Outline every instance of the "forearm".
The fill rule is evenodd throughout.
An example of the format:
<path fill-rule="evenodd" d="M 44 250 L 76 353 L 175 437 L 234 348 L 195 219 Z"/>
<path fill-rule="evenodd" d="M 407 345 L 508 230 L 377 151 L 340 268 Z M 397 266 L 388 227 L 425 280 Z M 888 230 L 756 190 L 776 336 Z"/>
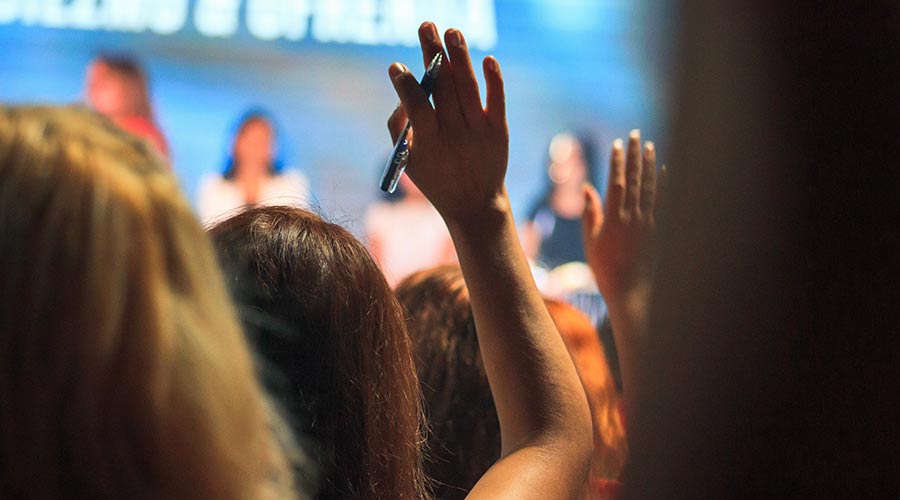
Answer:
<path fill-rule="evenodd" d="M 504 455 L 524 446 L 532 446 L 544 441 L 573 441 L 572 458 L 578 462 L 582 450 L 585 457 L 589 456 L 591 429 L 589 411 L 580 381 L 563 343 L 545 307 L 531 276 L 530 270 L 518 240 L 507 197 L 503 196 L 496 205 L 465 220 L 447 220 L 470 294 L 482 356 L 494 397 L 501 428 Z"/>
<path fill-rule="evenodd" d="M 639 367 L 643 365 L 643 356 L 646 351 L 649 333 L 649 290 L 635 293 L 629 297 L 607 302 L 609 317 L 617 352 L 622 379 L 623 395 L 626 416 L 633 415 L 639 405 L 641 390 L 641 385 L 637 374 Z"/>

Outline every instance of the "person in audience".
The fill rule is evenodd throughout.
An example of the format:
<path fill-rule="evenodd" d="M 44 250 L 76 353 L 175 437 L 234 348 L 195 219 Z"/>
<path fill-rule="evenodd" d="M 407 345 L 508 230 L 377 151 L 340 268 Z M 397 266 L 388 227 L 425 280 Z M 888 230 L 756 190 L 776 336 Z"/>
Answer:
<path fill-rule="evenodd" d="M 426 472 L 435 484 L 435 497 L 444 500 L 462 499 L 482 475 L 500 456 L 501 446 L 497 415 L 481 356 L 467 289 L 459 266 L 447 265 L 414 273 L 396 288 L 397 297 L 408 312 L 407 323 L 412 341 L 429 427 L 426 462 Z M 617 479 L 625 464 L 626 447 L 617 394 L 596 332 L 585 315 L 570 305 L 551 299 L 544 300 L 575 364 L 591 408 L 594 449 L 590 476 L 578 498 L 589 499 L 613 498 L 618 484 Z"/>
<path fill-rule="evenodd" d="M 96 57 L 89 65 L 86 74 L 85 90 L 87 103 L 94 109 L 110 118 L 115 124 L 125 130 L 149 141 L 163 157 L 168 157 L 169 151 L 166 139 L 156 122 L 151 102 L 148 81 L 145 71 L 137 60 L 129 56 L 107 54 Z"/>
<path fill-rule="evenodd" d="M 495 58 L 484 59 L 488 106 L 483 108 L 466 46 L 459 30 L 448 30 L 445 36 L 449 49 L 433 96 L 438 108 L 432 108 L 411 71 L 396 62 L 388 71 L 402 104 L 388 121 L 394 139 L 409 116 L 415 131 L 407 173 L 444 218 L 454 240 L 471 297 L 484 364 L 498 412 L 502 453 L 469 493 L 469 498 L 569 499 L 580 491 L 589 468 L 591 427 L 589 411 L 577 374 L 534 285 L 517 237 L 504 181 L 508 158 L 508 139 L 502 78 Z M 318 376 L 292 380 L 292 396 L 302 407 L 306 428 L 319 440 L 318 465 L 323 468 L 319 498 L 428 498 L 422 467 L 422 417 L 418 382 L 402 310 L 382 274 L 362 243 L 343 230 L 301 209 L 262 207 L 221 223 L 212 230 L 238 297 L 259 299 L 245 307 L 268 326 L 260 333 L 265 337 L 288 331 L 305 341 L 304 349 L 312 349 L 323 358 L 307 361 L 323 368 Z M 434 24 L 425 22 L 418 30 L 425 62 L 444 49 Z M 530 391 L 521 391 L 521 380 L 529 380 Z M 439 133 L 439 123 L 454 133 Z"/>
<path fill-rule="evenodd" d="M 549 269 L 571 262 L 585 262 L 580 236 L 581 216 L 584 206 L 583 183 L 594 183 L 596 172 L 592 143 L 586 138 L 566 132 L 554 136 L 548 148 L 547 185 L 544 193 L 528 213 L 528 219 L 523 228 L 522 240 L 527 256 L 538 264 Z"/>
<path fill-rule="evenodd" d="M 625 369 L 624 397 L 638 399 L 628 411 L 629 463 L 623 494 L 635 499 L 880 499 L 900 497 L 900 285 L 900 168 L 900 105 L 900 4 L 894 0 L 872 0 L 862 9 L 850 3 L 823 4 L 809 1 L 736 3 L 680 2 L 673 93 L 671 176 L 659 232 L 649 312 L 643 319 L 612 322 L 621 354 L 621 326 L 642 323 L 629 348 L 639 347 L 638 370 Z M 620 299 L 631 303 L 644 292 L 643 271 L 614 276 L 608 283 L 632 283 Z M 629 235 L 642 235 L 641 225 L 615 223 Z"/>
<path fill-rule="evenodd" d="M 463 499 L 479 479 L 501 455 L 501 437 L 497 413 L 480 352 L 469 294 L 459 265 L 444 265 L 414 273 L 399 284 L 395 290 L 398 299 L 407 312 L 406 319 L 419 378 L 429 430 L 425 463 L 426 474 L 434 483 L 433 497 L 442 500 Z"/>
<path fill-rule="evenodd" d="M 246 330 L 268 368 L 264 381 L 291 418 L 295 433 L 309 445 L 319 469 L 319 498 L 425 498 L 425 483 L 420 464 L 422 458 L 421 411 L 418 385 L 402 314 L 383 275 L 362 244 L 347 230 L 299 207 L 253 207 L 213 226 L 210 231 L 233 290 Z"/>
<path fill-rule="evenodd" d="M 476 483 L 467 498 L 571 498 L 580 492 L 589 468 L 591 424 L 589 411 L 578 376 L 534 283 L 517 235 L 504 180 L 509 154 L 503 82 L 498 62 L 492 57 L 485 58 L 482 65 L 486 82 L 486 108 L 482 103 L 464 39 L 458 30 L 448 30 L 444 36 L 450 58 L 435 87 L 432 107 L 411 71 L 397 62 L 390 67 L 390 76 L 402 104 L 388 120 L 393 139 L 397 139 L 408 117 L 414 131 L 406 173 L 442 215 L 451 233 L 471 300 L 479 347 L 498 415 L 502 447 L 501 456 Z M 425 62 L 444 49 L 433 23 L 424 23 L 419 32 Z M 522 381 L 528 381 L 528 391 L 523 391 Z"/>
<path fill-rule="evenodd" d="M 308 179 L 297 169 L 284 168 L 279 152 L 277 128 L 273 116 L 260 109 L 250 109 L 239 118 L 232 138 L 228 156 L 222 173 L 207 176 L 201 182 L 197 202 L 200 218 L 206 225 L 222 219 L 241 209 L 259 204 L 305 206 L 309 203 L 310 193 Z"/>
<path fill-rule="evenodd" d="M 240 500 L 293 498 L 293 487 L 284 453 L 272 433 L 277 422 L 254 376 L 251 358 L 211 247 L 175 179 L 149 144 L 121 131 L 110 121 L 84 108 L 0 107 L 0 305 L 0 497 L 26 499 L 214 498 Z"/>
<path fill-rule="evenodd" d="M 392 288 L 404 278 L 416 271 L 433 267 L 437 265 L 454 262 L 456 258 L 451 237 L 439 214 L 416 186 L 409 180 L 408 176 L 401 176 L 398 187 L 399 194 L 396 198 L 374 204 L 367 210 L 364 220 L 367 247 L 385 274 Z"/>

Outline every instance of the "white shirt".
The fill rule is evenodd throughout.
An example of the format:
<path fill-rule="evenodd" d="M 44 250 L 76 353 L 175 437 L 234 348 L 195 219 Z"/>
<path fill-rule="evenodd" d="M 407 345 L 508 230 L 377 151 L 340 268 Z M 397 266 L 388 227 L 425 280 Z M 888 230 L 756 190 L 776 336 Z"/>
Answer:
<path fill-rule="evenodd" d="M 367 210 L 364 223 L 367 239 L 374 256 L 392 287 L 414 272 L 455 261 L 455 256 L 450 235 L 442 218 L 429 202 L 408 202 L 402 201 L 395 203 L 376 203 Z"/>
<path fill-rule="evenodd" d="M 204 177 L 198 191 L 198 213 L 203 224 L 208 225 L 225 219 L 247 208 L 241 188 L 235 181 L 226 179 L 220 174 L 212 174 Z M 266 178 L 260 187 L 260 193 L 258 205 L 280 205 L 304 207 L 309 206 L 310 196 L 309 184 L 307 179 L 302 173 L 295 169 L 288 169 L 277 175 Z"/>

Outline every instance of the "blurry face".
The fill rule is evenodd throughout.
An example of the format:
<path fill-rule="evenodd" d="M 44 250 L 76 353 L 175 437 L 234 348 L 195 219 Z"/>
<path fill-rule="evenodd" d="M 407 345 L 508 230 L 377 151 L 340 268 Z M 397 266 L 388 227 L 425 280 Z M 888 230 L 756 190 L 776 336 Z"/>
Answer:
<path fill-rule="evenodd" d="M 128 108 L 128 100 L 127 85 L 120 76 L 111 71 L 109 67 L 101 62 L 95 61 L 88 68 L 86 78 L 86 98 L 89 105 L 102 114 L 111 115 L 125 113 Z"/>
<path fill-rule="evenodd" d="M 274 135 L 271 126 L 262 119 L 254 119 L 244 125 L 235 142 L 234 151 L 235 160 L 240 169 L 248 168 L 266 171 L 273 161 Z"/>
<path fill-rule="evenodd" d="M 567 135 L 561 135 L 552 139 L 550 147 L 550 157 L 551 163 L 548 170 L 548 174 L 553 183 L 557 185 L 579 186 L 587 180 L 588 170 L 580 143 L 574 137 Z"/>

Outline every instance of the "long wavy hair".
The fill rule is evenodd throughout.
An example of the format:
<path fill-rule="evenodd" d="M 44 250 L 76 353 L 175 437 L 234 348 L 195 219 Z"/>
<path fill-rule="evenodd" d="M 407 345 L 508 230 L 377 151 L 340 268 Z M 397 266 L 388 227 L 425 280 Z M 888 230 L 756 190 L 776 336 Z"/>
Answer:
<path fill-rule="evenodd" d="M 387 282 L 361 243 L 345 229 L 306 210 L 288 207 L 261 207 L 247 210 L 214 226 L 210 231 L 240 307 L 245 328 L 270 369 L 266 381 L 293 419 L 294 430 L 310 443 L 320 471 L 318 499 L 418 499 L 427 497 L 422 469 L 422 412 L 418 381 L 402 311 Z"/>
<path fill-rule="evenodd" d="M 480 351 L 468 292 L 459 265 L 445 265 L 415 273 L 401 282 L 396 289 L 397 297 L 408 312 L 408 322 L 430 430 L 427 447 L 426 472 L 433 484 L 434 496 L 443 500 L 463 499 L 483 474 L 501 455 L 501 444 L 499 422 Z"/>
<path fill-rule="evenodd" d="M 6 498 L 185 499 L 208 498 L 243 500 L 293 497 L 285 459 L 272 434 L 271 419 L 253 371 L 251 357 L 219 271 L 213 250 L 173 177 L 145 143 L 120 131 L 109 121 L 82 108 L 0 107 L 0 372 L 0 496 Z"/>

